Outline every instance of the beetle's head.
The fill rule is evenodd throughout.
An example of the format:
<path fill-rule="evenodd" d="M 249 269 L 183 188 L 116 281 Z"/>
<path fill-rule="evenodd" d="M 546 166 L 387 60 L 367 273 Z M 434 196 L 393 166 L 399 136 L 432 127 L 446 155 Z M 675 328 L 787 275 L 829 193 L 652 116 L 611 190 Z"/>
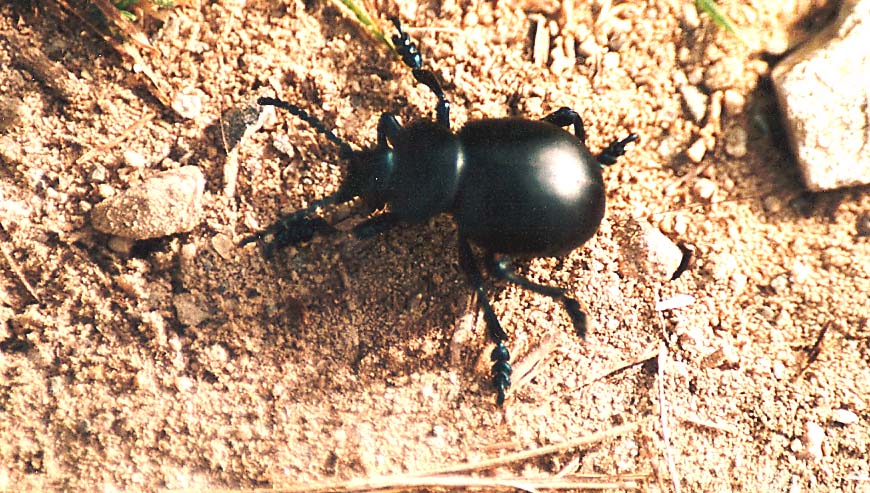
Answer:
<path fill-rule="evenodd" d="M 381 208 L 386 202 L 385 193 L 387 189 L 387 185 L 394 169 L 394 154 L 392 149 L 386 146 L 379 146 L 374 148 L 353 152 L 348 158 L 348 169 L 342 188 L 350 196 L 362 198 L 371 208 Z"/>

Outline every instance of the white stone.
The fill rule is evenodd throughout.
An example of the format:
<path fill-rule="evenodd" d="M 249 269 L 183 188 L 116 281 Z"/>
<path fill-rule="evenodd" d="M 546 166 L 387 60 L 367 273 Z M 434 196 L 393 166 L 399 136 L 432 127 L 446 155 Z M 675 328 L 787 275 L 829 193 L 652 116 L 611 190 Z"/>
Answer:
<path fill-rule="evenodd" d="M 845 0 L 837 20 L 821 33 L 779 64 L 773 71 L 773 80 L 793 150 L 807 187 L 811 190 L 818 191 L 870 183 L 870 82 L 870 52 L 867 48 L 867 41 L 870 37 L 870 0 Z"/>

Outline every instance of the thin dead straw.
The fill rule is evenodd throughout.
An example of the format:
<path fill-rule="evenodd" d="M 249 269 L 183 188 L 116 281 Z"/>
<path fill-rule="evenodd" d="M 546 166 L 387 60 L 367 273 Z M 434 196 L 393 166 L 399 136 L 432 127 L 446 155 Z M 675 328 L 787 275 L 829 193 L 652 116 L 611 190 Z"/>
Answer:
<path fill-rule="evenodd" d="M 75 162 L 77 164 L 88 161 L 96 155 L 107 152 L 112 149 L 118 146 L 130 136 L 134 134 L 144 127 L 146 124 L 156 116 L 154 113 L 146 113 L 119 135 L 107 143 L 103 145 L 92 148 L 80 156 Z"/>
<path fill-rule="evenodd" d="M 279 493 L 351 493 L 409 491 L 431 488 L 450 489 L 476 489 L 494 491 L 508 491 L 519 490 L 533 492 L 543 490 L 588 489 L 639 489 L 649 478 L 644 474 L 606 475 L 590 474 L 579 475 L 551 476 L 536 478 L 509 476 L 483 478 L 461 473 L 470 473 L 527 461 L 535 458 L 578 448 L 606 440 L 613 437 L 633 433 L 639 430 L 643 422 L 636 422 L 623 425 L 601 432 L 560 443 L 508 454 L 496 458 L 445 466 L 421 472 L 356 479 L 345 481 L 325 481 L 275 488 L 247 490 L 224 490 L 228 492 L 239 493 L 243 491 Z"/>
<path fill-rule="evenodd" d="M 665 368 L 668 358 L 667 346 L 664 341 L 661 341 L 658 359 L 658 379 L 659 401 L 660 416 L 662 431 L 662 437 L 664 442 L 663 453 L 666 461 L 673 486 L 674 493 L 680 493 L 680 481 L 674 458 L 674 452 L 671 446 L 670 431 L 666 401 L 665 380 Z M 660 311 L 659 316 L 661 317 Z"/>
<path fill-rule="evenodd" d="M 0 238 L 2 238 L 4 244 L 0 244 L 0 251 L 10 269 L 34 301 L 41 303 L 41 300 L 33 286 L 29 282 L 13 257 L 6 248 L 5 243 L 9 240 L 11 243 L 11 238 L 4 226 L 0 223 Z"/>

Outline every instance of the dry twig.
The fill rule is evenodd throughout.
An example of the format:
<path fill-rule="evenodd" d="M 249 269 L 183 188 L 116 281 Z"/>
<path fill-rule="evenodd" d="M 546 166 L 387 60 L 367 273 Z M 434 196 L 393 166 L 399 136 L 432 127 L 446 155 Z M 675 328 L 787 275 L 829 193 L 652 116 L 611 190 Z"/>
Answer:
<path fill-rule="evenodd" d="M 83 13 L 83 9 L 72 5 L 66 0 L 54 0 L 60 7 L 79 19 L 83 25 L 88 27 L 91 32 L 99 36 L 119 54 L 130 62 L 135 71 L 143 74 L 147 82 L 146 86 L 151 94 L 156 98 L 167 108 L 173 109 L 172 103 L 176 91 L 164 78 L 152 69 L 152 65 L 142 54 L 139 50 L 145 50 L 153 55 L 158 52 L 148 41 L 147 36 L 134 24 L 122 16 L 117 8 L 108 0 L 93 0 L 93 3 L 105 17 L 107 24 L 118 31 L 117 36 L 105 29 L 100 28 L 89 20 L 88 16 Z"/>
<path fill-rule="evenodd" d="M 667 362 L 667 347 L 664 341 L 661 341 L 658 357 L 658 373 L 659 403 L 660 415 L 662 430 L 662 436 L 664 443 L 664 447 L 663 451 L 672 481 L 675 493 L 680 493 L 680 482 L 674 458 L 674 454 L 670 444 L 670 430 L 667 415 L 667 411 L 665 387 L 665 366 Z"/>
<path fill-rule="evenodd" d="M 24 35 L 10 29 L 6 39 L 9 44 L 10 53 L 16 54 L 12 58 L 13 63 L 27 71 L 54 93 L 66 101 L 74 104 L 80 101 L 89 99 L 88 96 L 91 90 L 86 82 L 78 78 L 59 63 L 52 61 L 41 51 L 34 47 L 33 39 L 27 39 Z"/>

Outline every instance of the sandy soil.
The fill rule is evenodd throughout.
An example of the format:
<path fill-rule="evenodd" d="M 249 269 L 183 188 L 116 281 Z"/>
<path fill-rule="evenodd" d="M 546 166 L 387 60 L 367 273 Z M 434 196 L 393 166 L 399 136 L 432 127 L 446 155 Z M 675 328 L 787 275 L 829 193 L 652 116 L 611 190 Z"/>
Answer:
<path fill-rule="evenodd" d="M 592 326 L 585 342 L 574 334 L 565 312 L 552 300 L 509 286 L 493 287 L 491 299 L 509 335 L 518 381 L 502 410 L 489 389 L 485 326 L 458 266 L 454 227 L 447 216 L 362 242 L 334 236 L 283 251 L 267 262 L 255 246 L 235 247 L 249 233 L 337 188 L 343 169 L 333 146 L 286 113 L 239 144 L 235 195 L 226 195 L 220 115 L 269 90 L 308 109 L 355 146 L 371 145 L 380 113 L 395 111 L 403 121 L 432 117 L 433 99 L 386 50 L 334 7 L 320 2 L 190 2 L 145 26 L 155 50 L 154 67 L 173 87 L 204 102 L 191 120 L 162 107 L 124 60 L 80 24 L 32 1 L 0 5 L 0 218 L 3 254 L 0 282 L 0 491 L 90 491 L 278 487 L 427 471 L 504 456 L 506 463 L 473 473 L 480 478 L 524 477 L 530 481 L 633 481 L 648 491 L 870 491 L 870 325 L 870 242 L 866 235 L 870 197 L 866 188 L 811 195 L 804 193 L 774 116 L 765 46 L 796 42 L 807 18 L 777 12 L 779 2 L 722 3 L 748 38 L 745 46 L 702 16 L 700 25 L 678 0 L 608 5 L 612 2 L 455 2 L 370 6 L 382 19 L 398 14 L 446 86 L 455 130 L 470 119 L 510 115 L 538 118 L 563 105 L 582 113 L 593 151 L 632 130 L 643 137 L 621 162 L 605 171 L 609 212 L 596 238 L 564 259 L 534 259 L 522 272 L 541 282 L 559 284 L 587 305 Z M 202 220 L 191 232 L 138 243 L 127 253 L 91 227 L 89 212 L 101 200 L 159 171 L 195 164 L 207 177 Z M 644 218 L 695 252 L 688 270 L 674 282 L 632 272 L 621 238 L 628 216 Z M 10 39 L 21 34 L 88 89 L 70 101 L 18 63 Z M 716 98 L 726 95 L 721 118 L 692 119 L 677 87 L 686 81 Z M 514 459 L 513 453 L 558 444 L 618 427 L 616 436 L 534 457 Z M 542 15 L 558 56 L 545 63 L 533 58 L 536 15 Z M 694 304 L 657 313 L 655 303 L 678 294 L 692 295 Z M 700 164 L 687 159 L 685 150 L 701 137 L 713 144 Z M 748 137 L 746 149 L 725 147 L 742 128 Z M 289 141 L 290 156 L 275 150 L 275 139 Z M 536 362 L 531 379 L 519 378 Z"/>

